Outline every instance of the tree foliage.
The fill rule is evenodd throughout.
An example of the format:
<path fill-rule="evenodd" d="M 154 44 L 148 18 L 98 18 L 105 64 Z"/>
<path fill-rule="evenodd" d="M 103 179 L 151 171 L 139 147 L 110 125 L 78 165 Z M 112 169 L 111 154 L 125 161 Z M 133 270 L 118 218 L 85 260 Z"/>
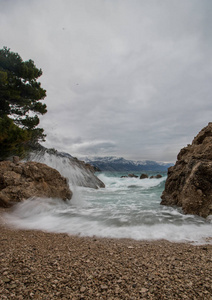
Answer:
<path fill-rule="evenodd" d="M 18 126 L 14 124 L 13 120 L 6 116 L 2 117 L 4 118 L 0 118 L 0 133 L 1 131 L 0 138 L 0 158 L 3 159 L 7 157 L 12 154 L 13 154 L 17 155 L 21 157 L 25 154 L 26 146 L 30 141 L 31 139 L 31 133 L 28 131 L 18 127 Z"/>
<path fill-rule="evenodd" d="M 42 128 L 37 128 L 39 121 L 38 114 L 44 115 L 47 111 L 46 105 L 39 101 L 42 100 L 46 97 L 46 91 L 41 87 L 41 83 L 36 80 L 42 75 L 42 70 L 37 68 L 32 60 L 24 61 L 22 59 L 18 53 L 11 52 L 8 48 L 4 47 L 3 49 L 0 49 L 0 127 L 1 131 L 0 142 L 0 156 L 4 152 L 3 149 L 9 149 L 7 150 L 17 152 L 27 144 L 34 143 L 43 140 L 45 136 Z"/>

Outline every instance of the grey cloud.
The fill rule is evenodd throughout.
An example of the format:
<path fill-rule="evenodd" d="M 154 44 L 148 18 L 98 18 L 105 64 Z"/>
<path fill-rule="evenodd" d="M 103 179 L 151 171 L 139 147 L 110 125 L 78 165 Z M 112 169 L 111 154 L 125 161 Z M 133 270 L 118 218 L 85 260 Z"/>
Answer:
<path fill-rule="evenodd" d="M 37 0 L 28 1 L 18 0 L 11 5 L 11 1 L 1 1 L 0 20 L 1 31 L 0 36 L 2 46 L 6 45 L 26 59 L 32 58 L 38 67 L 43 68 L 43 75 L 40 79 L 43 87 L 47 89 L 46 103 L 48 108 L 48 113 L 40 119 L 47 135 L 47 140 L 45 144 L 78 155 L 92 153 L 99 155 L 120 155 L 133 159 L 175 160 L 178 151 L 193 139 L 199 130 L 211 120 L 211 100 L 212 58 L 211 53 L 212 47 L 210 30 L 212 23 L 210 16 L 211 1 L 207 0 L 200 1 L 194 0 L 183 1 L 155 0 L 92 1 L 84 0 L 75 1 Z"/>
<path fill-rule="evenodd" d="M 96 154 L 104 155 L 108 153 L 108 149 L 111 153 L 114 153 L 116 150 L 116 145 L 114 142 L 110 141 L 87 141 L 80 143 L 76 143 L 71 146 L 70 145 L 70 150 L 74 153 L 80 153 L 83 155 L 98 155 Z"/>

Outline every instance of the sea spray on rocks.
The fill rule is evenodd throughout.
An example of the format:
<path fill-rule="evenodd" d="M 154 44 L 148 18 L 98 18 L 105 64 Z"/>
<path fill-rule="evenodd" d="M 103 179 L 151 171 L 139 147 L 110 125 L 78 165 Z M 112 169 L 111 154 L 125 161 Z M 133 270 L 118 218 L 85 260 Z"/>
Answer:
<path fill-rule="evenodd" d="M 63 176 L 67 178 L 71 187 L 80 186 L 92 188 L 96 189 L 99 188 L 104 188 L 104 184 L 94 173 L 95 170 L 90 166 L 82 161 L 76 159 L 69 155 L 64 154 L 56 151 L 54 153 L 43 150 L 43 151 L 34 152 L 29 155 L 28 160 L 36 161 L 44 163 L 49 166 L 59 171 Z"/>
<path fill-rule="evenodd" d="M 123 173 L 118 172 L 114 173 L 108 172 L 98 174 L 101 180 L 104 180 L 106 187 L 103 189 L 93 189 L 82 187 L 76 187 L 77 191 L 75 201 L 66 203 L 52 199 L 46 201 L 41 198 L 27 201 L 17 205 L 12 213 L 5 215 L 6 221 L 20 228 L 25 228 L 46 230 L 52 232 L 64 232 L 73 235 L 118 238 L 131 238 L 137 240 L 158 240 L 163 239 L 176 242 L 189 242 L 198 244 L 205 243 L 210 243 L 211 231 L 211 222 L 200 217 L 191 215 L 184 215 L 180 209 L 162 206 L 160 204 L 160 196 L 164 188 L 166 177 L 164 172 L 162 178 L 158 179 L 151 179 L 149 178 L 142 180 L 138 178 L 120 178 Z M 40 204 L 44 201 L 45 205 Z M 154 175 L 153 172 L 148 175 Z M 40 209 L 36 209 L 39 205 Z"/>

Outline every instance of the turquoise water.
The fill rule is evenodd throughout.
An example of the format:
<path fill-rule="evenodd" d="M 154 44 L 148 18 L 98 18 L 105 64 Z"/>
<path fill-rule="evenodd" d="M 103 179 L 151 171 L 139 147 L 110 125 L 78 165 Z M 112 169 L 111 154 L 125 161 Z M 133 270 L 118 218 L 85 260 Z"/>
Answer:
<path fill-rule="evenodd" d="M 17 205 L 12 213 L 4 215 L 10 224 L 19 228 L 39 229 L 54 232 L 60 232 L 83 236 L 92 236 L 116 238 L 130 238 L 138 240 L 153 240 L 164 239 L 176 242 L 211 243 L 209 239 L 212 235 L 212 225 L 211 220 L 206 220 L 200 217 L 191 215 L 184 215 L 180 209 L 163 206 L 160 205 L 160 197 L 164 188 L 166 177 L 166 173 L 160 173 L 163 177 L 159 179 L 120 178 L 124 173 L 115 172 L 97 173 L 97 175 L 106 185 L 105 189 L 94 189 L 70 186 L 74 193 L 73 200 L 65 202 L 58 199 L 51 199 L 33 198 Z M 143 173 L 149 173 L 149 175 L 155 175 L 158 173 L 145 172 L 141 172 L 136 175 Z"/>

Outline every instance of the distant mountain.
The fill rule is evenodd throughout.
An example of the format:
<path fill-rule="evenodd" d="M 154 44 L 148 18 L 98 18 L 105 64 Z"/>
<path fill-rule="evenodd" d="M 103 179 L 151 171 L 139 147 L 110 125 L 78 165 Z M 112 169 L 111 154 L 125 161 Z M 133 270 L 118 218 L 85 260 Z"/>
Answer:
<path fill-rule="evenodd" d="M 152 161 L 148 160 L 140 161 L 127 160 L 121 157 L 117 157 L 109 156 L 107 157 L 96 157 L 88 158 L 90 157 L 79 158 L 82 160 L 101 170 L 102 171 L 167 171 L 168 168 L 174 164 Z"/>

